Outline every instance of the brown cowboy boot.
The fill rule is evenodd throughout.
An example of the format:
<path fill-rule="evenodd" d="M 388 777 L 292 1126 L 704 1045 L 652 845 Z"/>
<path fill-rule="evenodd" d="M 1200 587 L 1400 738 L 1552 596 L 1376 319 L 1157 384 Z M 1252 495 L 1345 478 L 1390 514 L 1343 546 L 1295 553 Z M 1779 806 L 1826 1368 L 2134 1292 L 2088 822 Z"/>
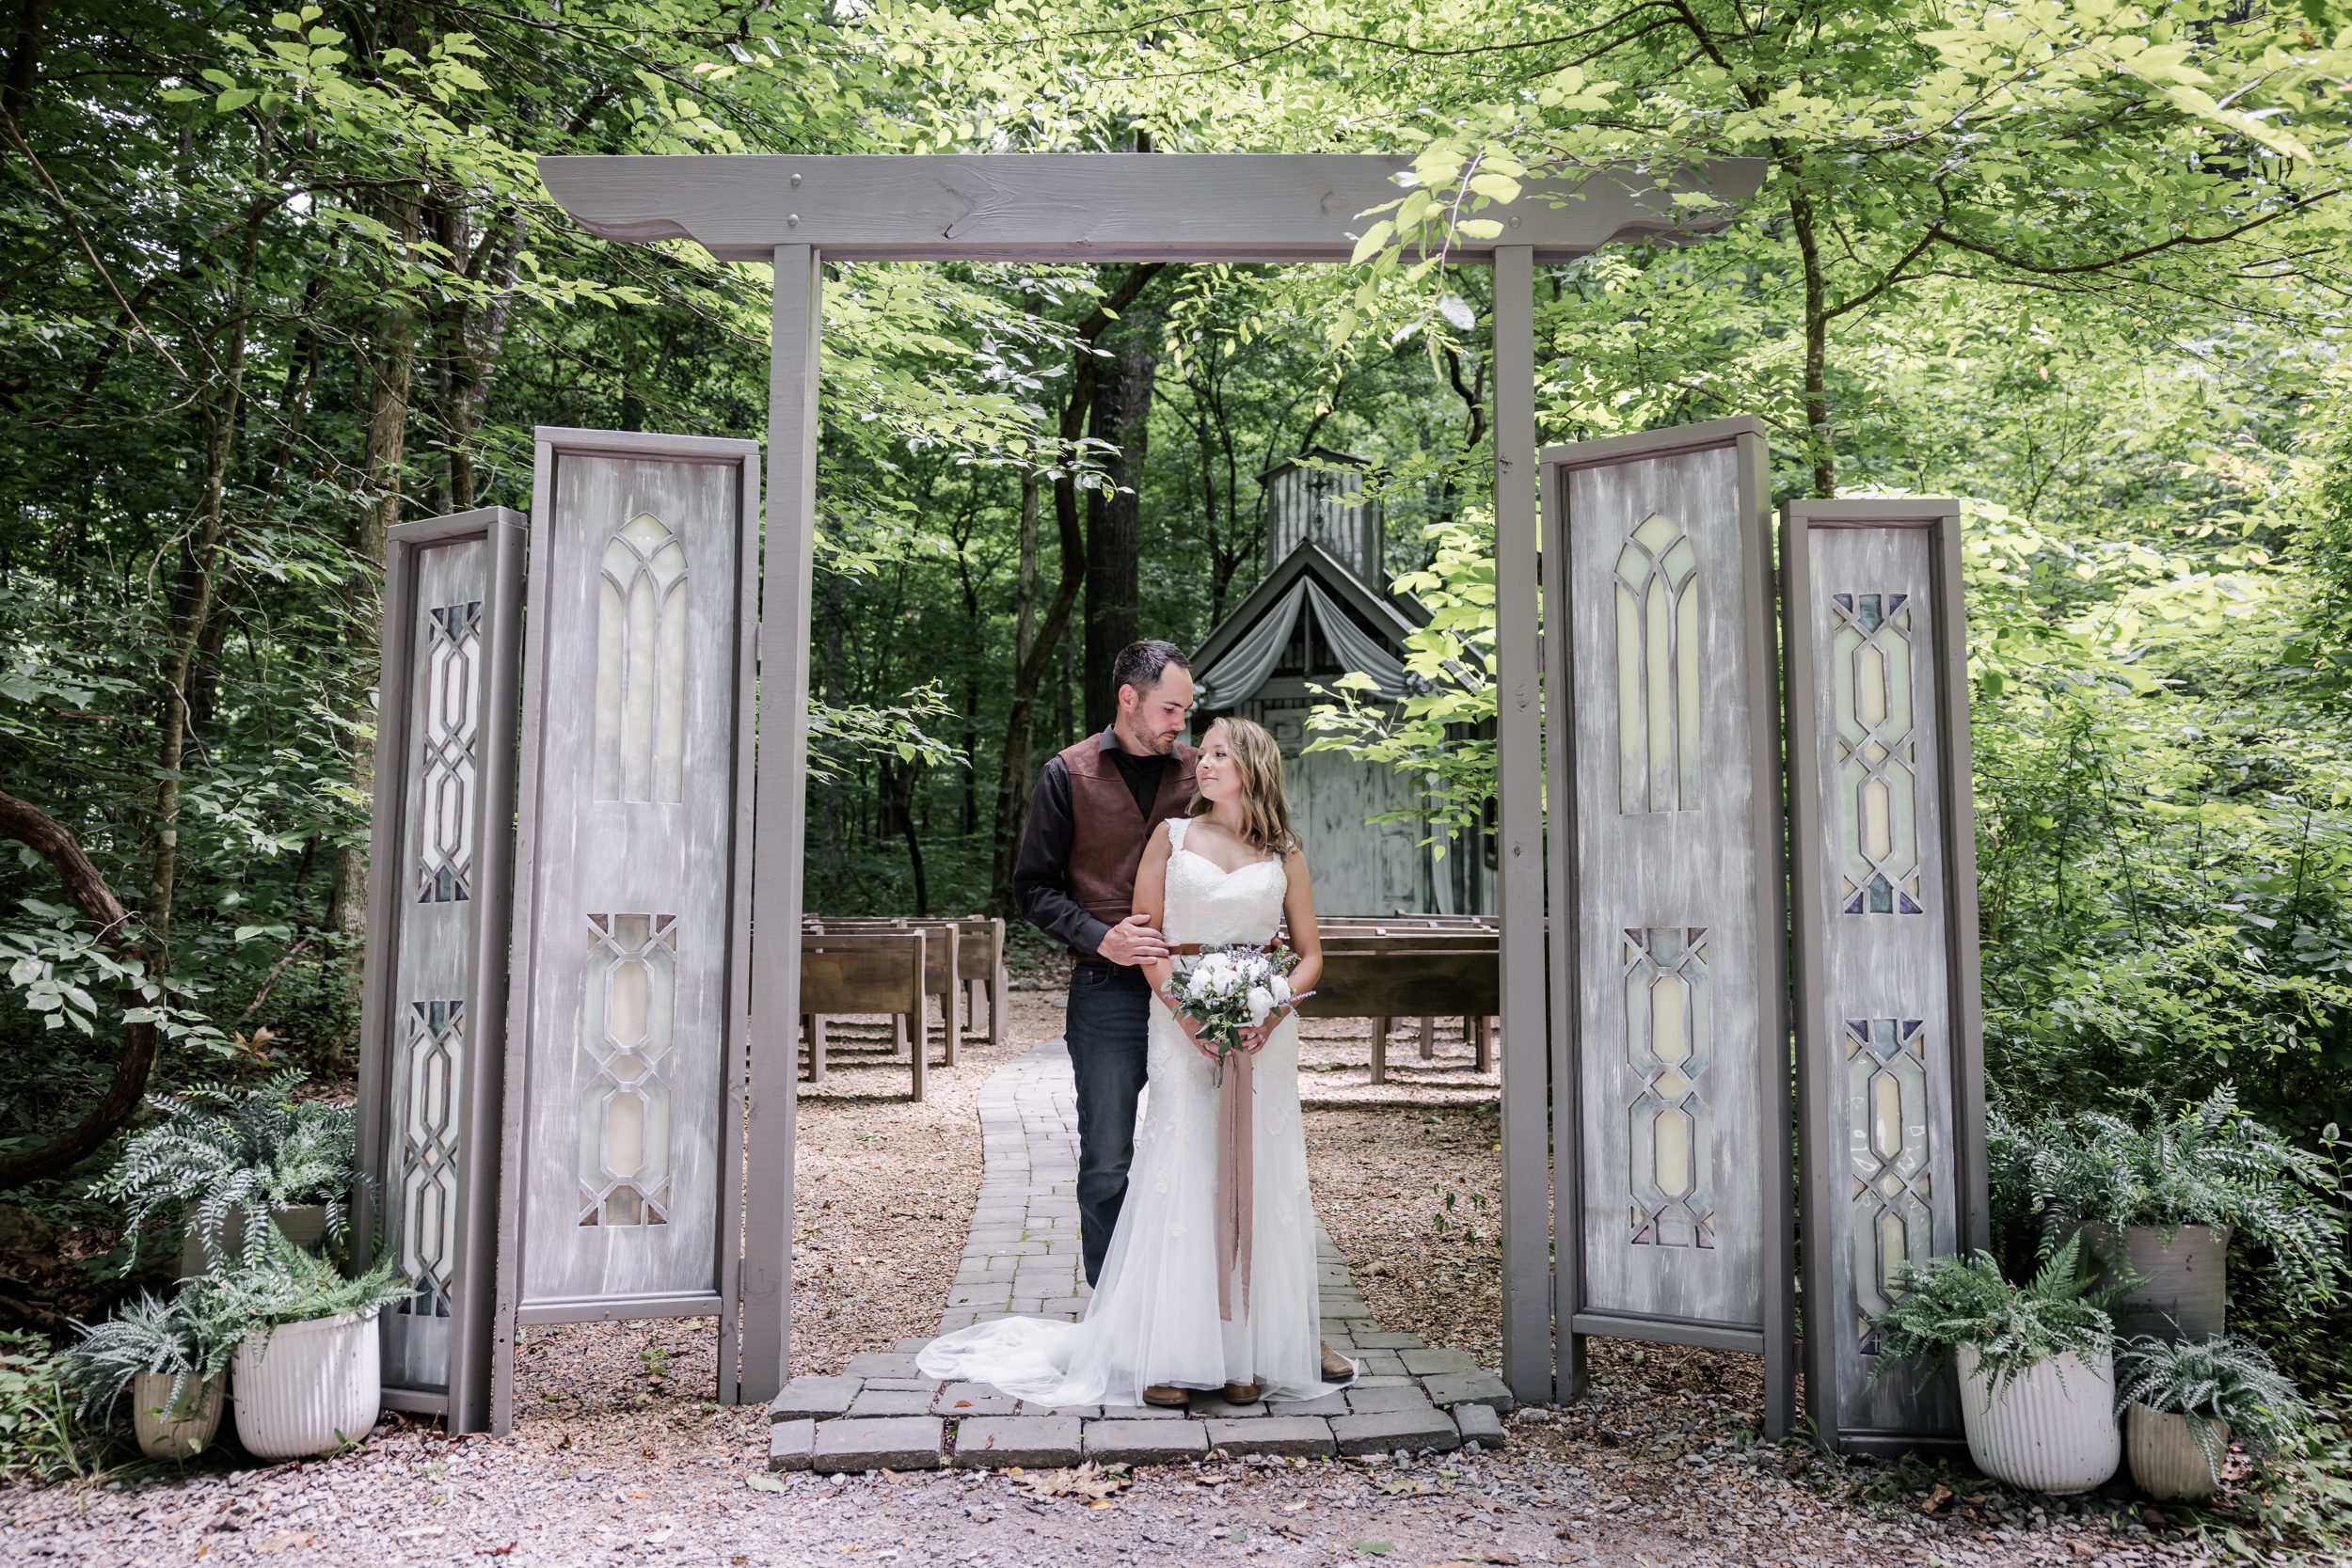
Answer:
<path fill-rule="evenodd" d="M 1188 1391 L 1183 1387 L 1163 1385 L 1147 1386 L 1143 1391 L 1142 1396 L 1146 1403 L 1157 1406 L 1171 1407 L 1185 1407 L 1188 1403 Z"/>
<path fill-rule="evenodd" d="M 1222 1397 L 1230 1404 L 1244 1405 L 1257 1402 L 1262 1396 L 1262 1388 L 1259 1383 L 1253 1380 L 1246 1382 L 1229 1382 L 1223 1386 Z"/>
<path fill-rule="evenodd" d="M 1326 1342 L 1321 1345 L 1321 1377 L 1324 1382 L 1344 1383 L 1354 1378 L 1357 1370 L 1354 1361 L 1336 1352 Z"/>

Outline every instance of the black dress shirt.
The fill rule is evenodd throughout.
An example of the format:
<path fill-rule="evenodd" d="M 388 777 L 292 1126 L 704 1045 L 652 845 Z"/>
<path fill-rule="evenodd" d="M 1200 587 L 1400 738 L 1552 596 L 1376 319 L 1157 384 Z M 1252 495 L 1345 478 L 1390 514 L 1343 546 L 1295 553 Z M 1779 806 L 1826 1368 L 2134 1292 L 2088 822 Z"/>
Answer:
<path fill-rule="evenodd" d="M 1071 790 L 1067 768 L 1058 754 L 1045 763 L 1035 787 L 1024 836 L 1013 872 L 1013 893 L 1025 917 L 1039 928 L 1084 957 L 1096 957 L 1109 926 L 1082 908 L 1069 894 L 1067 864 L 1073 835 Z M 1166 768 L 1172 759 L 1167 754 L 1137 756 L 1121 748 L 1114 729 L 1106 729 L 1098 739 L 1100 750 L 1110 756 L 1136 800 L 1140 813 L 1149 820 Z"/>

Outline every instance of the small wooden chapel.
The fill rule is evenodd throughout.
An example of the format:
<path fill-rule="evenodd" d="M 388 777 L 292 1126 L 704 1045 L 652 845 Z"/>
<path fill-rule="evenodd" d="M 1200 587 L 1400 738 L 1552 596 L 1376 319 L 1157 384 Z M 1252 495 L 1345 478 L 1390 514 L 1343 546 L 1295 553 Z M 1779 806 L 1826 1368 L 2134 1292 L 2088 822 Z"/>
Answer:
<path fill-rule="evenodd" d="M 1216 717 L 1233 713 L 1265 725 L 1281 749 L 1292 816 L 1312 856 L 1318 912 L 1328 915 L 1489 914 L 1496 909 L 1490 837 L 1433 843 L 1415 781 L 1391 768 L 1335 752 L 1309 752 L 1308 715 L 1339 678 L 1355 671 L 1374 682 L 1359 701 L 1394 705 L 1427 687 L 1403 665 L 1407 637 L 1430 617 L 1416 598 L 1393 592 L 1385 562 L 1383 515 L 1379 500 L 1364 494 L 1365 461 L 1317 446 L 1260 474 L 1266 529 L 1264 578 L 1203 641 L 1193 656 L 1196 735 Z M 1370 822 L 1375 815 L 1415 812 L 1408 821 Z"/>

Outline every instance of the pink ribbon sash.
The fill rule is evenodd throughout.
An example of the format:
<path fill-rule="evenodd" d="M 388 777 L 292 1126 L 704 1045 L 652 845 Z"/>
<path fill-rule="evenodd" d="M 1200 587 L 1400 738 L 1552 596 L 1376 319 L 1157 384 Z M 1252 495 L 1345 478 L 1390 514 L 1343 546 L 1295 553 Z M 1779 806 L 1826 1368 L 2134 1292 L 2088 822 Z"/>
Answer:
<path fill-rule="evenodd" d="M 1238 1268 L 1244 1312 L 1248 1309 L 1254 1224 L 1253 1159 L 1254 1053 L 1236 1050 L 1224 1055 L 1219 1089 L 1218 1124 L 1216 1269 L 1220 1317 L 1227 1322 L 1233 1318 L 1232 1275 Z"/>

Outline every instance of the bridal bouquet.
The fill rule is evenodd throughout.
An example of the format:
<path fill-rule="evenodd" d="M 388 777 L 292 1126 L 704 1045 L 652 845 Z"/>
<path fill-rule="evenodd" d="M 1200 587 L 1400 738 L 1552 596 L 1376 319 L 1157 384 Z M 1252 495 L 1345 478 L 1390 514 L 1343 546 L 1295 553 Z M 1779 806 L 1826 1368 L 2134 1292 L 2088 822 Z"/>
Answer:
<path fill-rule="evenodd" d="M 1200 1026 L 1195 1044 L 1213 1060 L 1221 1085 L 1226 1057 L 1243 1050 L 1239 1034 L 1244 1026 L 1262 1026 L 1276 1007 L 1302 1000 L 1313 992 L 1293 992 L 1287 976 L 1298 964 L 1298 956 L 1279 942 L 1264 944 L 1236 943 L 1203 953 L 1175 983 L 1184 1014 Z"/>

